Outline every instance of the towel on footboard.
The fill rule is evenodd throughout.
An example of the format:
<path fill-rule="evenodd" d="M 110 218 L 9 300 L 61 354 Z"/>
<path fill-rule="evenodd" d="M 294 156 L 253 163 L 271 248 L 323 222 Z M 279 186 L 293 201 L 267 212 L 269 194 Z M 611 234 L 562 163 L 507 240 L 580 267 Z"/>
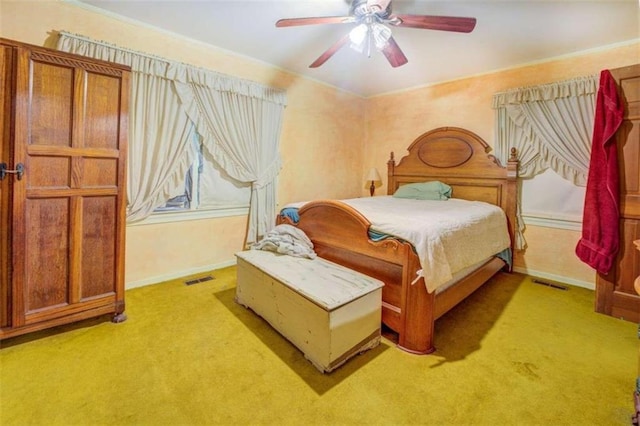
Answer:
<path fill-rule="evenodd" d="M 576 254 L 584 262 L 599 272 L 605 274 L 609 272 L 619 248 L 619 177 L 617 151 L 615 135 L 623 120 L 624 108 L 619 99 L 615 80 L 608 70 L 602 70 L 600 77 L 600 87 L 597 95 L 590 162 L 585 198 L 583 217 L 582 236 L 576 247 Z"/>

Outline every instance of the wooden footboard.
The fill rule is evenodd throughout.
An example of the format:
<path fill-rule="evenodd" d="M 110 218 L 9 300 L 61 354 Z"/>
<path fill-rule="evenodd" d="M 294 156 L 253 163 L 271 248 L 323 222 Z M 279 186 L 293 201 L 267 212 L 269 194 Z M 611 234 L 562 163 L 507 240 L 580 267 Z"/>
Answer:
<path fill-rule="evenodd" d="M 443 292 L 437 294 L 427 292 L 422 278 L 412 284 L 420 267 L 419 259 L 409 243 L 391 239 L 375 242 L 369 238 L 370 222 L 356 210 L 336 200 L 321 200 L 308 203 L 298 210 L 300 221 L 294 225 L 303 230 L 312 241 L 317 255 L 385 282 L 382 297 L 382 322 L 398 334 L 398 346 L 411 353 L 426 354 L 434 351 L 434 321 L 474 291 L 506 265 L 501 259 L 493 259 Z M 459 128 L 441 128 L 423 134 L 410 145 L 408 154 L 396 165 L 392 152 L 388 165 L 388 194 L 392 194 L 401 184 L 438 180 L 452 186 L 454 197 L 487 202 L 499 206 L 505 211 L 512 241 L 515 227 L 515 199 L 517 164 L 514 151 L 507 167 L 502 167 L 494 157 L 487 154 L 489 146 L 475 134 Z M 280 216 L 277 223 L 293 223 L 286 217 Z"/>

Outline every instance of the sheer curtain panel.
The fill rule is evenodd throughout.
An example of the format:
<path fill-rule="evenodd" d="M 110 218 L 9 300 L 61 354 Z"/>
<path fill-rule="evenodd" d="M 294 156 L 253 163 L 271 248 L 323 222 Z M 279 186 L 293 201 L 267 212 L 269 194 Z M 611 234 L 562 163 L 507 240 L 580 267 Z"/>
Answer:
<path fill-rule="evenodd" d="M 279 150 L 279 139 L 284 109 L 284 104 L 273 100 L 255 97 L 250 94 L 240 94 L 214 88 L 195 82 L 188 84 L 177 83 L 178 92 L 189 115 L 194 122 L 202 139 L 203 146 L 222 168 L 233 178 L 241 182 L 251 182 L 251 197 L 247 243 L 255 242 L 274 226 L 276 214 L 276 181 L 281 165 Z"/>

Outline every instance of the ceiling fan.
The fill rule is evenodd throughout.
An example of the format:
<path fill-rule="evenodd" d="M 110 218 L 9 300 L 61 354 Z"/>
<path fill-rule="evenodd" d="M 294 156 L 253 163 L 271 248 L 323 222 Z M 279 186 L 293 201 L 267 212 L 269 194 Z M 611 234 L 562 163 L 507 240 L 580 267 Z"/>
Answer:
<path fill-rule="evenodd" d="M 341 48 L 348 43 L 356 50 L 370 57 L 372 46 L 382 52 L 392 67 L 398 67 L 406 64 L 408 60 L 394 39 L 388 25 L 400 27 L 449 31 L 468 33 L 474 29 L 476 22 L 475 18 L 426 15 L 393 14 L 391 0 L 353 0 L 349 12 L 349 16 L 334 16 L 281 19 L 276 22 L 276 27 L 285 27 L 320 24 L 334 24 L 353 23 L 358 24 L 351 31 L 334 44 L 314 61 L 309 67 L 314 68 L 321 66 Z"/>

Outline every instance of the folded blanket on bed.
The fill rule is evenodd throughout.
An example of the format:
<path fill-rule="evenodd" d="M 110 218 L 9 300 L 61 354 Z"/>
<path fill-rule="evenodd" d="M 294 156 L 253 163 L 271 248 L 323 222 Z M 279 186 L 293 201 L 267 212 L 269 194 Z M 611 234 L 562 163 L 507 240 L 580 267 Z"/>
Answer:
<path fill-rule="evenodd" d="M 313 249 L 313 243 L 302 230 L 290 225 L 283 224 L 277 226 L 266 234 L 264 238 L 251 246 L 252 249 L 270 251 L 297 257 L 305 257 L 311 259 L 318 257 Z"/>

